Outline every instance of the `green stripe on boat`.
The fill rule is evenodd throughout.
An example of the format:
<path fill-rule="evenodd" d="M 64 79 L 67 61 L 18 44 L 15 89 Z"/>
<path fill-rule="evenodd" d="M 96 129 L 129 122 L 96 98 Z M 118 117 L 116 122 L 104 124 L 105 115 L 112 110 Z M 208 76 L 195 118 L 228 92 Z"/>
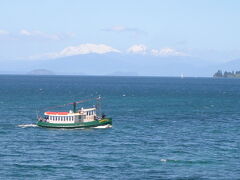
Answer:
<path fill-rule="evenodd" d="M 104 119 L 91 121 L 91 122 L 72 123 L 51 123 L 42 121 L 38 121 L 37 124 L 37 125 L 41 127 L 56 128 L 83 128 L 94 127 L 106 125 L 112 125 L 112 119 L 110 118 L 106 118 Z"/>

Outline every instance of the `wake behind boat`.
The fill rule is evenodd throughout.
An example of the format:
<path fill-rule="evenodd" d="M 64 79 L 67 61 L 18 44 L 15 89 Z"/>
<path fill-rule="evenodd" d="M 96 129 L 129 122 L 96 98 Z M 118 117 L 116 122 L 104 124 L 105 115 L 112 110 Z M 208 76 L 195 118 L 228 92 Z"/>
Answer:
<path fill-rule="evenodd" d="M 41 127 L 54 128 L 82 128 L 95 127 L 107 125 L 112 125 L 112 120 L 111 118 L 107 118 L 104 114 L 100 115 L 100 97 L 96 98 L 97 102 L 97 103 L 96 107 L 89 108 L 85 108 L 77 109 L 77 104 L 85 102 L 90 100 L 85 100 L 66 104 L 68 105 L 71 104 L 73 105 L 73 109 L 68 111 L 69 112 L 51 112 L 53 111 L 44 112 L 44 117 L 38 117 L 38 120 L 37 125 Z"/>

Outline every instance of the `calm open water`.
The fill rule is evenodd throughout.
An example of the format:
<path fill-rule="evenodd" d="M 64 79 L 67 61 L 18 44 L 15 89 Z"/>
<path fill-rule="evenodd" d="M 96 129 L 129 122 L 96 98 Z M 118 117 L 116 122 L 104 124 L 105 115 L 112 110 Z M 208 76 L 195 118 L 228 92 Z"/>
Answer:
<path fill-rule="evenodd" d="M 240 79 L 187 78 L 129 77 L 95 77 L 73 76 L 28 76 L 0 75 L 0 179 L 240 179 Z M 79 129 L 71 130 L 39 128 L 33 125 L 36 121 L 36 109 L 62 104 L 99 95 L 103 96 L 103 111 L 109 116 L 113 118 L 113 127 L 105 129 Z"/>

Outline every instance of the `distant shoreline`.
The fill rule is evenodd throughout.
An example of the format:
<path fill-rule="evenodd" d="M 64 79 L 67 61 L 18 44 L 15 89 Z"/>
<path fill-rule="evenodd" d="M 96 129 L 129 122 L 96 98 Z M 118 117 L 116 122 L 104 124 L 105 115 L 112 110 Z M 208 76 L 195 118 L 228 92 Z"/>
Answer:
<path fill-rule="evenodd" d="M 136 75 L 138 76 L 130 75 L 89 75 L 67 74 L 57 74 L 49 75 L 29 74 L 23 73 L 19 74 L 11 73 L 5 73 L 7 74 L 3 73 L 5 74 L 0 74 L 0 76 L 6 76 L 4 75 L 15 76 L 34 76 L 32 77 L 39 76 L 47 76 L 45 77 L 50 76 L 75 76 L 92 77 L 148 77 L 165 78 L 177 78 L 181 79 L 192 78 L 214 78 L 216 77 L 206 76 L 201 76 L 197 77 L 189 76 L 182 78 L 179 76 L 168 76 L 152 75 Z"/>
<path fill-rule="evenodd" d="M 234 71 L 230 72 L 226 71 L 223 72 L 222 70 L 218 70 L 213 76 L 215 78 L 240 78 L 240 71 Z"/>

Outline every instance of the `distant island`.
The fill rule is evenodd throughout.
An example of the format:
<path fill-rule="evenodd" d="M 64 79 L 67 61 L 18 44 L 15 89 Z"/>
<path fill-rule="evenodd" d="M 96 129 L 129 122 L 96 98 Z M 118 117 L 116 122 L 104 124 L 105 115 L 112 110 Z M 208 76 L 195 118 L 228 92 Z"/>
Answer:
<path fill-rule="evenodd" d="M 34 70 L 33 70 L 27 73 L 27 74 L 32 75 L 55 75 L 55 73 L 49 70 L 45 69 L 36 69 Z"/>
<path fill-rule="evenodd" d="M 226 71 L 223 72 L 222 70 L 218 70 L 213 76 L 213 77 L 220 78 L 240 78 L 240 71 L 234 71 L 230 72 Z"/>

